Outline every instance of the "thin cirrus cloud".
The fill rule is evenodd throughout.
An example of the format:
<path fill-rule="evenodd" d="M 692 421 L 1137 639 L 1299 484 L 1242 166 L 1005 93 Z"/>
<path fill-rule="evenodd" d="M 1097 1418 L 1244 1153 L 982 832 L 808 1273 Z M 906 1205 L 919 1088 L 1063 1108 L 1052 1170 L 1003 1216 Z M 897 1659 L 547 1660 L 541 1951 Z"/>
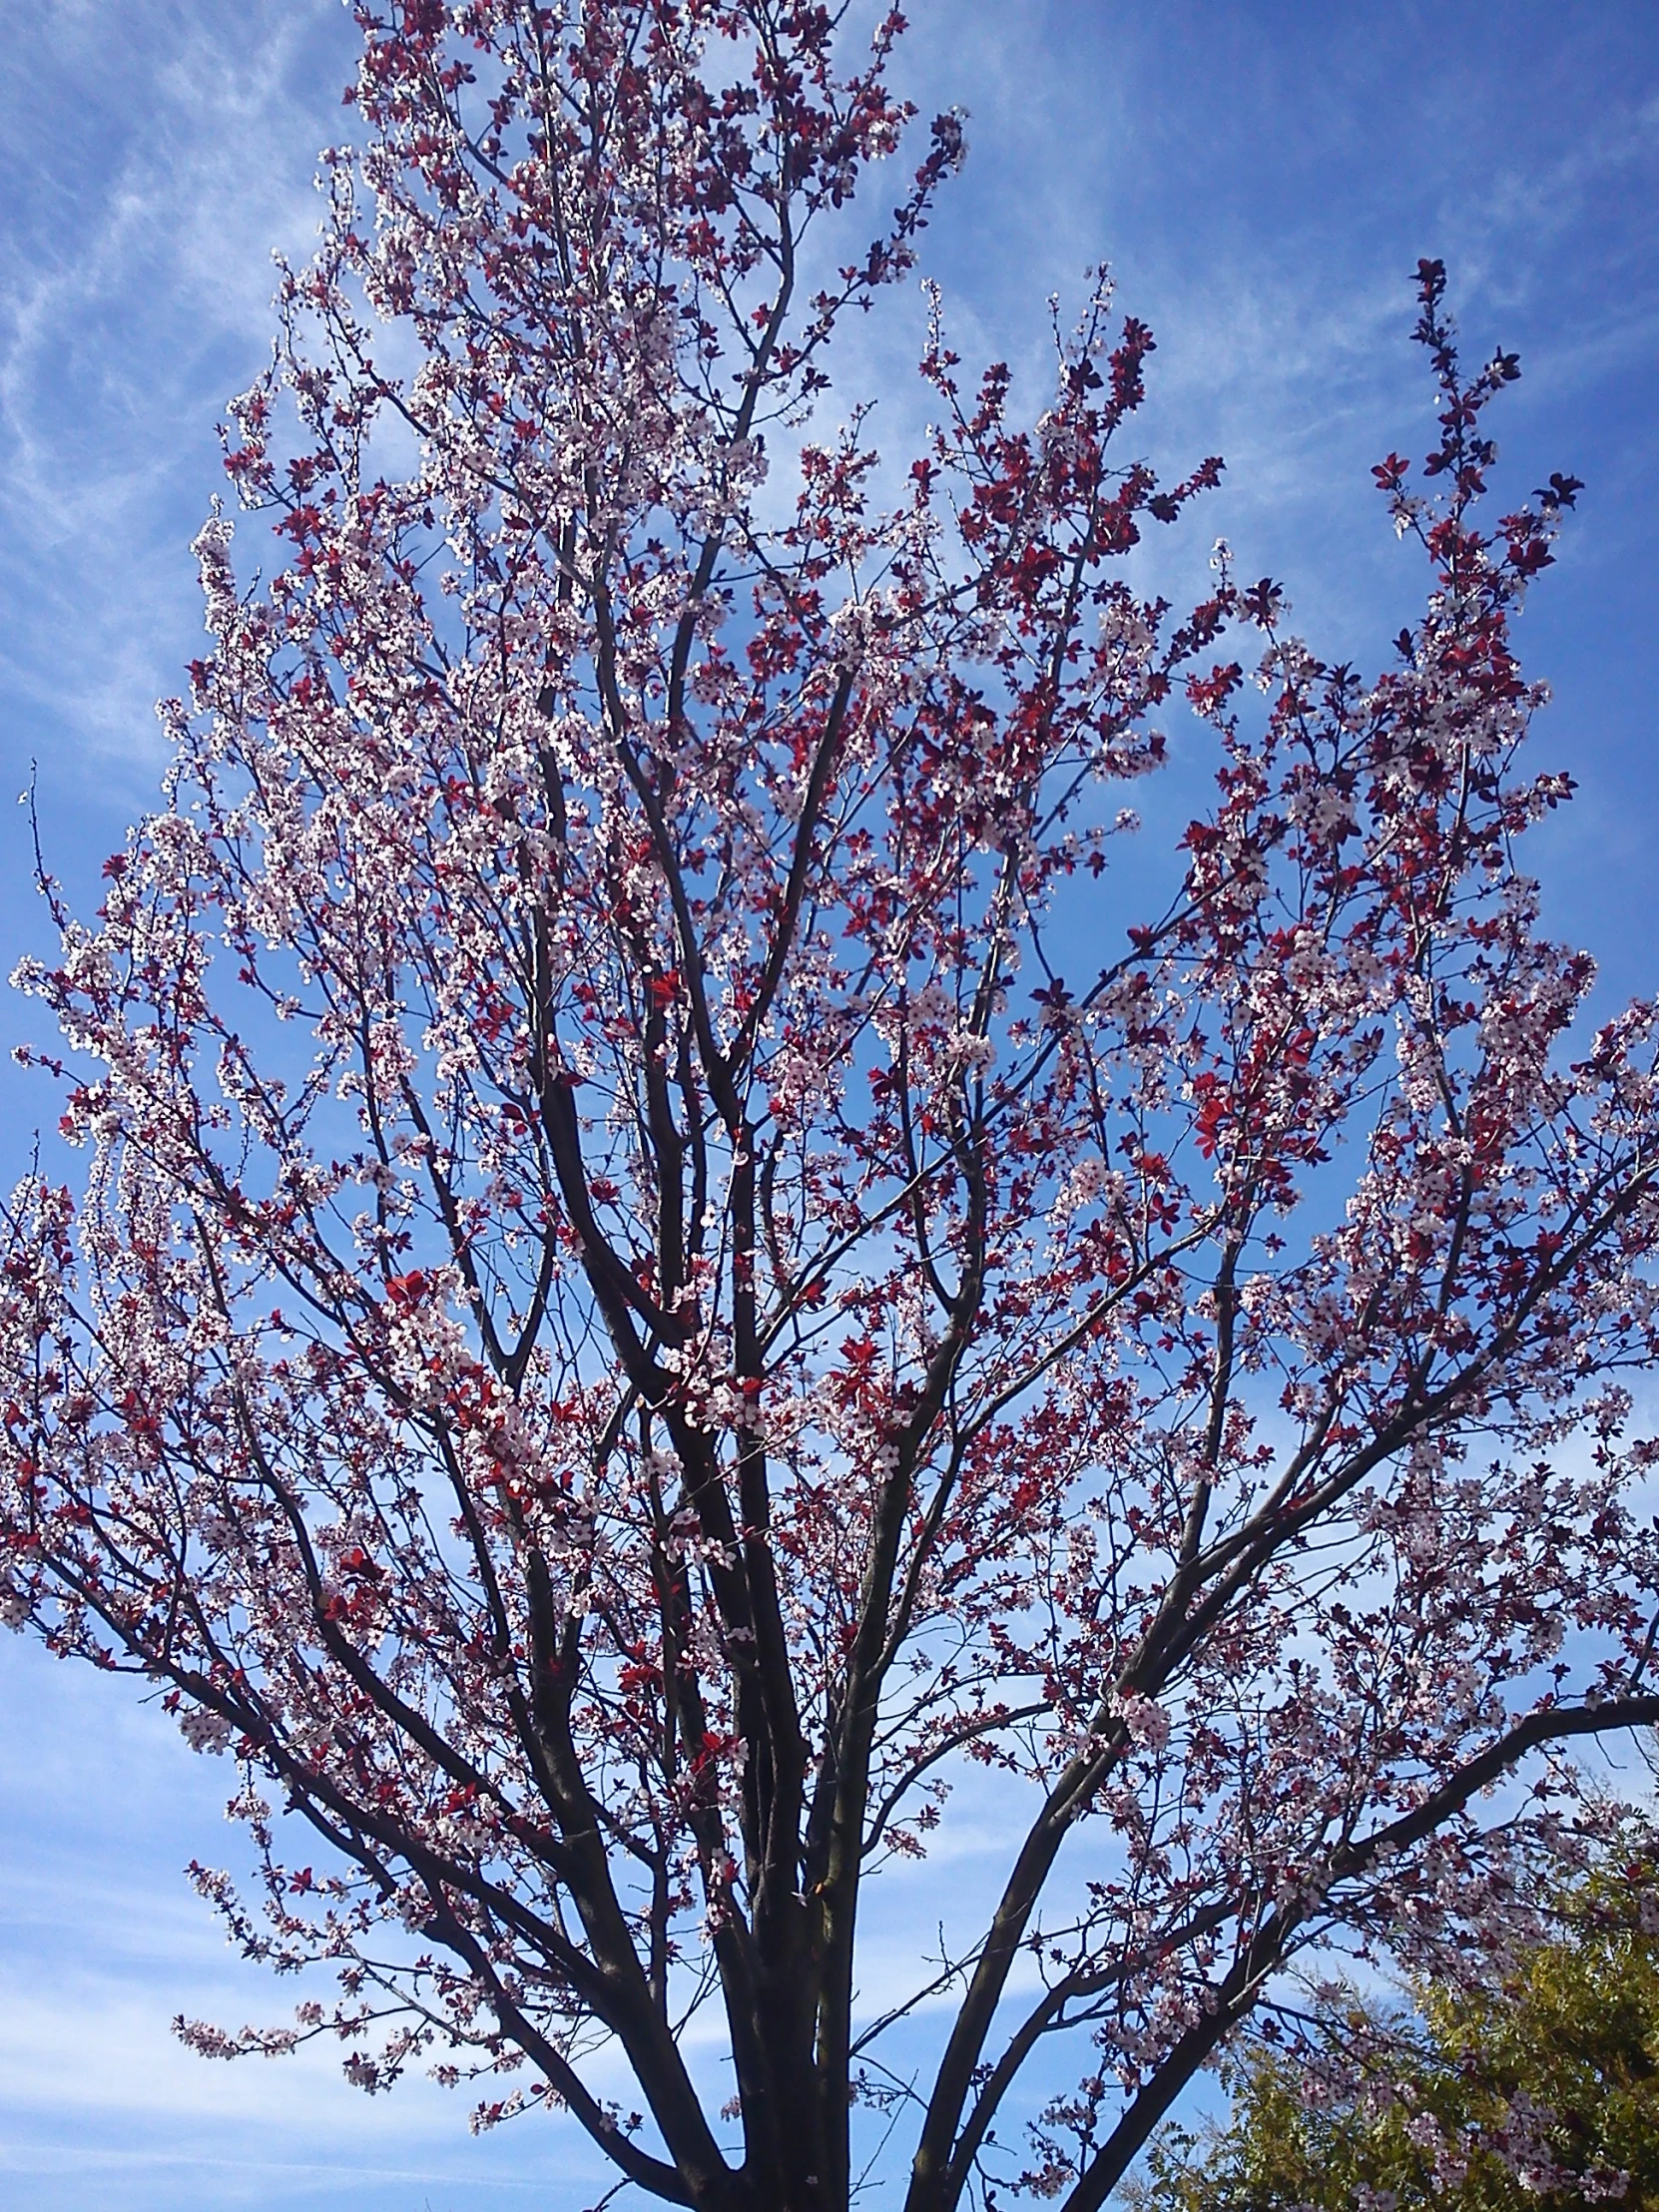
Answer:
<path fill-rule="evenodd" d="M 308 180 L 329 120 L 317 96 L 328 61 L 342 77 L 347 49 L 340 9 L 317 0 L 180 8 L 139 0 L 119 7 L 81 3 L 45 7 L 12 30 L 0 69 L 0 151 L 9 213 L 0 247 L 0 585 L 9 607 L 0 665 L 11 723 L 27 722 L 37 745 L 154 768 L 159 757 L 151 704 L 193 648 L 195 582 L 181 543 L 215 487 L 215 423 L 228 393 L 258 370 L 269 348 L 272 250 L 303 256 L 314 237 L 318 209 Z"/>
<path fill-rule="evenodd" d="M 1589 485 L 1520 631 L 1528 664 L 1556 688 L 1538 748 L 1580 779 L 1581 801 L 1536 836 L 1554 918 L 1603 953 L 1608 992 L 1651 988 L 1658 927 L 1645 864 L 1659 827 L 1650 712 L 1659 658 L 1650 604 L 1659 449 L 1652 381 L 1659 322 L 1659 15 L 1547 0 L 1459 0 L 1343 10 L 1271 0 L 1198 0 L 1151 11 L 1122 0 L 914 0 L 899 74 L 921 109 L 967 108 L 970 158 L 922 245 L 966 364 L 1006 356 L 1033 405 L 1042 401 L 1046 293 L 1079 297 L 1085 265 L 1108 258 L 1124 304 L 1159 334 L 1137 435 L 1164 470 L 1219 450 L 1228 478 L 1183 528 L 1148 543 L 1143 572 L 1177 598 L 1203 588 L 1210 539 L 1227 534 L 1245 571 L 1282 578 L 1315 650 L 1375 668 L 1421 595 L 1421 566 L 1392 540 L 1368 469 L 1386 449 L 1427 450 L 1432 394 L 1407 335 L 1416 256 L 1443 257 L 1470 352 L 1516 347 L 1526 370 L 1498 420 L 1504 488 L 1518 499 L 1560 466 Z M 201 614 L 187 544 L 220 482 L 214 422 L 267 355 L 272 248 L 302 256 L 315 228 L 314 155 L 339 132 L 351 26 L 333 0 L 12 0 L 0 69 L 0 749 L 15 792 L 39 760 L 42 824 L 53 864 L 78 887 L 153 789 L 161 757 L 151 705 L 199 648 Z M 514 2202 L 532 2185 L 554 2212 L 590 2201 L 597 2184 L 570 2132 L 533 2123 L 469 2144 L 464 2098 L 417 2085 L 365 2104 L 324 2056 L 214 2067 L 171 2041 L 172 2013 L 277 2020 L 291 1994 L 234 1958 L 179 1870 L 237 1847 L 219 1816 L 229 1770 L 185 1751 L 159 1714 L 4 1637 L 0 1657 L 0 2176 L 29 2211 L 205 2212 L 245 2204 L 445 2212 Z M 912 293 L 850 332 L 838 393 L 880 395 L 876 435 L 901 450 L 926 420 L 912 368 L 920 313 Z M 867 1994 L 896 1993 L 906 1930 L 935 1923 L 924 1869 L 883 1890 Z M 0 915 L 9 953 L 40 942 L 23 818 L 0 810 Z M 1008 1808 L 976 1800 L 942 1892 L 963 1908 L 993 1871 Z M 52 1101 L 7 1077 L 13 1174 Z M 1199 739 L 1176 729 L 1175 754 L 1202 775 Z M 1138 790 L 1153 839 L 1161 800 Z"/>

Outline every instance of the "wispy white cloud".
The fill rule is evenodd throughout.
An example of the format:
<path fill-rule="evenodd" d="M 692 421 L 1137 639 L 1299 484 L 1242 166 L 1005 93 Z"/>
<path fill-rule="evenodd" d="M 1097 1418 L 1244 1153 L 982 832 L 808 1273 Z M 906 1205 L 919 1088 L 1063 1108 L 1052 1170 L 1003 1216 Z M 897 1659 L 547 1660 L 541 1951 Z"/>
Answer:
<path fill-rule="evenodd" d="M 39 743 L 154 761 L 153 700 L 173 688 L 200 628 L 187 542 L 216 482 L 214 425 L 228 393 L 255 373 L 268 352 L 273 248 L 303 256 L 315 234 L 314 157 L 331 120 L 324 90 L 344 75 L 343 19 L 330 0 L 184 9 L 141 0 L 115 11 L 87 0 L 60 0 L 8 39 L 0 69 L 0 160 L 12 185 L 12 216 L 0 245 L 0 582 L 8 607 L 0 680 Z"/>

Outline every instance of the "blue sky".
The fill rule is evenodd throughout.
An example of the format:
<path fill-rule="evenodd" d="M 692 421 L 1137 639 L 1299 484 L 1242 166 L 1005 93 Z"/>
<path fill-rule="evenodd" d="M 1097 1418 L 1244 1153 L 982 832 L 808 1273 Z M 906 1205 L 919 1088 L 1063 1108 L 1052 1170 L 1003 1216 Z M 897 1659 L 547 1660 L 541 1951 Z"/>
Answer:
<path fill-rule="evenodd" d="M 1525 373 L 1496 420 L 1504 485 L 1518 498 L 1557 466 L 1587 480 L 1578 516 L 1521 624 L 1523 654 L 1556 692 L 1537 752 L 1579 779 L 1580 800 L 1533 840 L 1553 925 L 1601 956 L 1605 1001 L 1659 986 L 1659 772 L 1652 701 L 1658 672 L 1659 11 L 1647 0 L 1283 5 L 1271 0 L 916 0 L 900 74 L 922 107 L 965 106 L 971 158 L 925 244 L 960 352 L 1038 373 L 1046 292 L 1077 290 L 1085 264 L 1109 258 L 1125 304 L 1158 332 L 1144 440 L 1161 461 L 1225 454 L 1226 486 L 1157 556 L 1172 593 L 1199 588 L 1211 537 L 1231 539 L 1242 571 L 1282 578 L 1315 651 L 1376 666 L 1418 597 L 1419 570 L 1393 542 L 1368 470 L 1384 451 L 1427 449 L 1430 393 L 1409 343 L 1409 273 L 1421 253 L 1443 257 L 1469 350 L 1518 349 Z M 272 247 L 302 255 L 314 227 L 313 154 L 338 133 L 352 34 L 336 0 L 5 0 L 0 58 L 0 791 L 20 791 L 35 760 L 51 861 L 79 889 L 153 793 L 162 760 L 152 706 L 199 648 L 200 616 L 188 543 L 218 485 L 215 419 L 266 355 Z M 529 2200 L 565 2212 L 593 2200 L 579 2146 L 542 2128 L 471 2143 L 460 2102 L 421 2089 L 369 2105 L 320 2063 L 213 2069 L 170 2040 L 174 2011 L 275 2018 L 289 1999 L 235 1963 L 179 1873 L 220 1850 L 226 1770 L 189 1754 L 158 1714 L 0 1638 L 0 2190 L 26 2211 L 306 2205 L 322 2212 L 460 2212 Z M 915 310 L 898 301 L 888 322 L 861 327 L 843 388 L 876 395 L 893 439 L 922 412 L 907 376 Z M 0 931 L 7 959 L 42 943 L 22 815 L 0 810 Z M 15 1176 L 52 1102 L 9 1070 L 0 1077 L 0 1168 Z M 945 1878 L 958 1896 L 991 1871 L 1000 1820 L 991 1805 Z M 935 1905 L 919 1877 L 873 1931 Z M 1198 806 L 1174 781 L 1196 756 L 1178 740 L 1168 805 Z"/>

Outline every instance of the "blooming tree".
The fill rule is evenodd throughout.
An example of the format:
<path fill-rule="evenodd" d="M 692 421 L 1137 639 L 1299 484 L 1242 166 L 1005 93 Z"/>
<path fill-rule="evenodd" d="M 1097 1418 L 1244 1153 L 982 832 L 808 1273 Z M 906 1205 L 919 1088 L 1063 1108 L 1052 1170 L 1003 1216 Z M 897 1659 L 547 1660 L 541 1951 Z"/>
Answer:
<path fill-rule="evenodd" d="M 91 1152 L 79 1197 L 37 1173 L 10 1204 L 0 1307 L 0 1605 L 54 1649 L 154 1684 L 196 1748 L 233 1755 L 264 1896 L 197 1870 L 251 1956 L 338 1973 L 285 2030 L 183 2029 L 210 2053 L 337 2035 L 370 2090 L 417 2062 L 486 2083 L 479 2119 L 562 2106 L 638 2190 L 707 2212 L 842 2212 L 869 2125 L 908 2143 L 908 2212 L 1034 2195 L 1098 2207 L 1192 2074 L 1320 1950 L 1383 1948 L 1441 1972 L 1526 1933 L 1525 1854 L 1593 1827 L 1563 1746 L 1651 1722 L 1658 1554 L 1626 1376 L 1656 1356 L 1654 1011 L 1642 1005 L 1571 1047 L 1592 963 L 1544 938 L 1515 840 L 1569 786 L 1516 762 L 1538 693 L 1516 671 L 1510 620 L 1577 487 L 1566 477 L 1488 525 L 1486 407 L 1517 365 L 1460 370 L 1435 263 L 1419 273 L 1441 431 L 1421 488 L 1394 456 L 1377 471 L 1397 527 L 1427 557 L 1427 609 L 1377 678 L 1322 664 L 1218 550 L 1212 594 L 1184 621 L 1138 591 L 1134 546 L 1217 479 L 1213 459 L 1165 489 L 1129 444 L 1152 336 L 1096 289 L 1028 426 L 1003 365 L 965 378 L 934 314 L 921 367 L 937 420 L 912 461 L 883 469 L 827 364 L 843 319 L 903 276 L 962 137 L 946 115 L 879 225 L 861 211 L 910 114 L 885 86 L 896 13 L 850 65 L 838 10 L 788 0 L 418 0 L 361 16 L 355 150 L 325 156 L 328 216 L 315 264 L 284 277 L 273 370 L 235 404 L 226 462 L 271 567 L 236 566 L 228 518 L 199 537 L 209 625 L 163 808 L 132 833 L 89 929 L 48 879 L 62 956 L 21 971 L 62 1027 L 66 1138 Z M 866 2002 L 854 1935 L 864 1879 L 928 1845 L 973 1764 L 1016 1834 L 982 1926 Z M 1154 910 L 1119 892 L 1117 784 L 1160 769 L 1158 714 L 1186 697 L 1220 762 Z"/>

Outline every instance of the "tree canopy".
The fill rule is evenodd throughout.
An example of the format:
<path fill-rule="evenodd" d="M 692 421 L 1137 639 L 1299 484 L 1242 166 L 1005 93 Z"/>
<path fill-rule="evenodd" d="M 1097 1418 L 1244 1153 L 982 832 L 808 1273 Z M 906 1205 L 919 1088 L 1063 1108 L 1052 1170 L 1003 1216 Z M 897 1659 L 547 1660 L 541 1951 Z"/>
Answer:
<path fill-rule="evenodd" d="M 1659 1914 L 1654 1911 L 1652 1850 L 1629 1836 L 1621 1849 L 1551 1897 L 1549 1936 L 1521 1948 L 1486 1985 L 1427 1982 L 1410 2010 L 1359 2005 L 1324 2012 L 1318 2050 L 1291 2059 L 1259 2040 L 1231 2064 L 1232 2117 L 1206 2140 L 1175 2134 L 1156 2148 L 1134 2200 L 1160 2212 L 1424 2212 L 1438 2205 L 1464 2212 L 1507 2212 L 1612 2200 L 1637 2212 L 1659 2205 Z"/>
<path fill-rule="evenodd" d="M 1571 783 L 1524 752 L 1542 690 L 1519 670 L 1511 628 L 1579 487 L 1569 476 L 1494 503 L 1488 410 L 1520 370 L 1509 352 L 1462 365 L 1438 261 L 1418 266 L 1416 331 L 1437 395 L 1432 450 L 1378 465 L 1381 506 L 1423 572 L 1423 609 L 1370 672 L 1324 660 L 1222 547 L 1190 612 L 1151 592 L 1140 547 L 1218 481 L 1210 456 L 1161 483 L 1137 442 L 1153 336 L 1097 279 L 1029 406 L 1006 363 L 964 368 L 934 298 L 919 368 L 934 426 L 885 458 L 834 348 L 846 321 L 907 276 L 964 138 L 946 113 L 883 186 L 912 118 L 886 86 L 896 12 L 854 53 L 849 14 L 792 0 L 417 0 L 360 11 L 362 54 L 315 262 L 283 275 L 273 367 L 232 405 L 225 463 L 243 508 L 199 536 L 210 645 L 167 717 L 176 753 L 163 802 L 112 857 L 90 922 L 42 870 L 62 950 L 20 974 L 56 1018 L 71 1178 L 49 1151 L 9 1204 L 0 1269 L 0 1609 L 54 1650 L 155 1688 L 197 1749 L 233 1760 L 254 1876 L 196 1871 L 251 1958 L 329 1975 L 279 2028 L 182 2027 L 221 2055 L 338 2036 L 350 2078 L 378 2091 L 415 2063 L 479 2085 L 478 2122 L 562 2109 L 638 2191 L 703 2212 L 843 2212 L 884 2138 L 913 2212 L 1034 2196 L 1095 2212 L 1195 2076 L 1246 2022 L 1283 2008 L 1284 1969 L 1361 1950 L 1456 1980 L 1536 1930 L 1535 1854 L 1596 1825 L 1568 1756 L 1575 1741 L 1651 1723 L 1659 1558 L 1631 1384 L 1658 1353 L 1655 1011 L 1643 1003 L 1586 1033 L 1592 960 L 1546 935 L 1519 843 Z M 858 1930 L 870 1883 L 972 1820 L 984 1776 L 1018 1824 L 984 1914 L 873 2001 Z M 1155 895 L 1122 787 L 1167 771 L 1173 715 L 1194 716 L 1208 764 Z"/>

